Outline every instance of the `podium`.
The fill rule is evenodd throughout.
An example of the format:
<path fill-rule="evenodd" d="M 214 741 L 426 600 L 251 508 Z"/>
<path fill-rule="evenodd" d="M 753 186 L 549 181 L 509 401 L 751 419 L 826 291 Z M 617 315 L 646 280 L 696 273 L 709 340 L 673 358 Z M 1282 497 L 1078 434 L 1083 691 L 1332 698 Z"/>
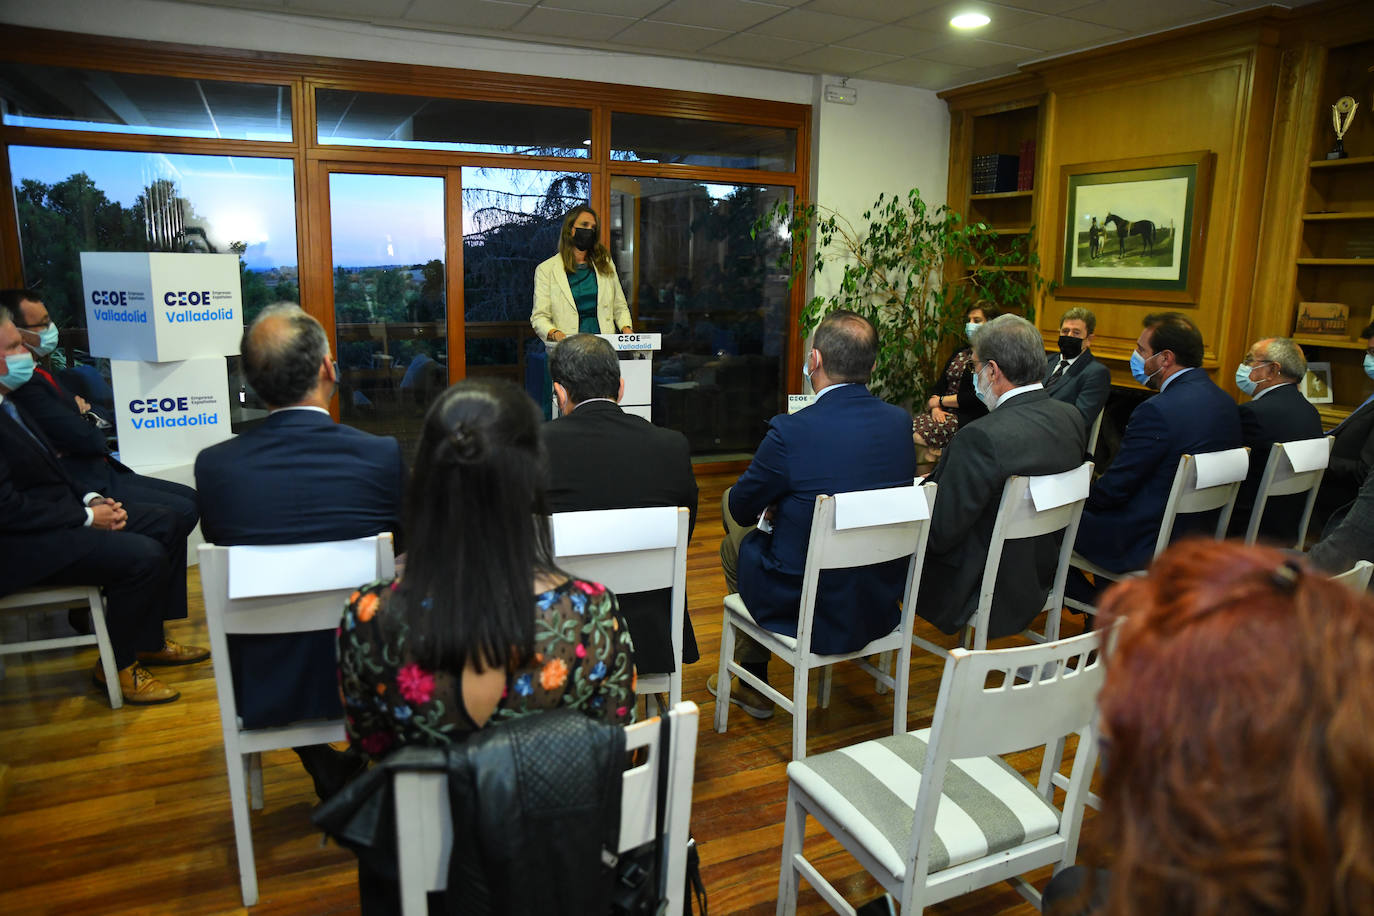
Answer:
<path fill-rule="evenodd" d="M 140 474 L 194 486 L 194 460 L 200 450 L 231 437 L 226 356 L 238 354 L 243 325 L 238 255 L 175 253 L 82 253 L 81 260 L 90 354 L 110 359 L 121 461 Z M 188 562 L 195 564 L 201 537 L 198 527 L 188 542 Z"/>
<path fill-rule="evenodd" d="M 636 353 L 636 359 L 620 359 L 621 376 L 626 386 L 619 406 L 626 412 L 634 414 L 652 422 L 652 353 L 661 349 L 661 335 L 656 333 L 608 334 L 596 335 L 606 340 L 620 353 Z"/>

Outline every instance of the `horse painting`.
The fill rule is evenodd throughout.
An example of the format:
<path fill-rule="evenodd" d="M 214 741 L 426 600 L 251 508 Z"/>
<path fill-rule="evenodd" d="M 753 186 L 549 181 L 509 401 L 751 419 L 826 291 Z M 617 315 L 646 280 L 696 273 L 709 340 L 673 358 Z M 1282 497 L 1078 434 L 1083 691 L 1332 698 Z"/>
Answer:
<path fill-rule="evenodd" d="M 1116 229 L 1121 257 L 1125 258 L 1127 240 L 1129 236 L 1141 236 L 1142 248 L 1152 256 L 1156 229 L 1154 223 L 1148 220 L 1130 221 L 1109 212 L 1103 219 L 1103 224 L 1114 224 Z"/>

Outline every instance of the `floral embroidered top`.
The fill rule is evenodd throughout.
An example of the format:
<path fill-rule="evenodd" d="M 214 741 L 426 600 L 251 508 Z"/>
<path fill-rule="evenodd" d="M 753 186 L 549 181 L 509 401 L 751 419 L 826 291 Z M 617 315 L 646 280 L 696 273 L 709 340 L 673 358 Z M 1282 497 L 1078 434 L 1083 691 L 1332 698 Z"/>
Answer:
<path fill-rule="evenodd" d="M 464 706 L 461 693 L 461 672 L 423 670 L 412 658 L 408 645 L 409 627 L 404 614 L 405 593 L 398 591 L 399 579 L 373 583 L 351 594 L 338 633 L 340 683 L 349 742 L 377 760 L 401 744 L 438 745 L 459 742 L 477 728 Z M 556 707 L 576 707 L 592 718 L 628 724 L 633 716 L 635 678 L 632 641 L 613 594 L 601 585 L 574 578 L 535 597 L 535 653 L 528 665 L 508 673 L 505 692 L 488 725 Z"/>

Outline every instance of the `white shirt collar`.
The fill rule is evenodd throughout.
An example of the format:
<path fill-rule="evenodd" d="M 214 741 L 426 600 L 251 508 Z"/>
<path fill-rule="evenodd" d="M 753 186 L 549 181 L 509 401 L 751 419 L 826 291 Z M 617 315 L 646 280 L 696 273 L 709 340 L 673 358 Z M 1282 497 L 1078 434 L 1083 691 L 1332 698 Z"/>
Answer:
<path fill-rule="evenodd" d="M 275 414 L 288 411 L 302 410 L 319 412 L 329 416 L 329 411 L 314 405 L 294 405 L 286 407 L 274 409 L 269 412 L 269 416 Z"/>
<path fill-rule="evenodd" d="M 1252 400 L 1257 400 L 1272 391 L 1285 385 L 1296 384 L 1293 382 L 1278 382 L 1280 383 L 1268 387 L 1262 390 L 1258 391 L 1253 395 Z"/>
<path fill-rule="evenodd" d="M 1001 407 L 1010 399 L 1020 394 L 1039 389 L 1043 389 L 1044 385 L 1040 382 L 1036 382 L 1011 389 L 999 396 L 997 402 L 997 407 Z"/>
<path fill-rule="evenodd" d="M 1185 367 L 1162 382 L 1159 391 L 1161 393 L 1176 379 L 1190 371 L 1192 371 L 1197 367 Z"/>

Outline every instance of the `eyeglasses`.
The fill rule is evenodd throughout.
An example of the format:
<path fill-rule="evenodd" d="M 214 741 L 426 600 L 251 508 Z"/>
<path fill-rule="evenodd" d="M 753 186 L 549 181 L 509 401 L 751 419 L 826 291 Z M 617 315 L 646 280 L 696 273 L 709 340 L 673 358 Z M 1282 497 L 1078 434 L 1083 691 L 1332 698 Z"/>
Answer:
<path fill-rule="evenodd" d="M 1247 354 L 1242 360 L 1242 364 L 1248 366 L 1255 366 L 1274 363 L 1274 361 L 1256 358 L 1251 354 Z"/>

